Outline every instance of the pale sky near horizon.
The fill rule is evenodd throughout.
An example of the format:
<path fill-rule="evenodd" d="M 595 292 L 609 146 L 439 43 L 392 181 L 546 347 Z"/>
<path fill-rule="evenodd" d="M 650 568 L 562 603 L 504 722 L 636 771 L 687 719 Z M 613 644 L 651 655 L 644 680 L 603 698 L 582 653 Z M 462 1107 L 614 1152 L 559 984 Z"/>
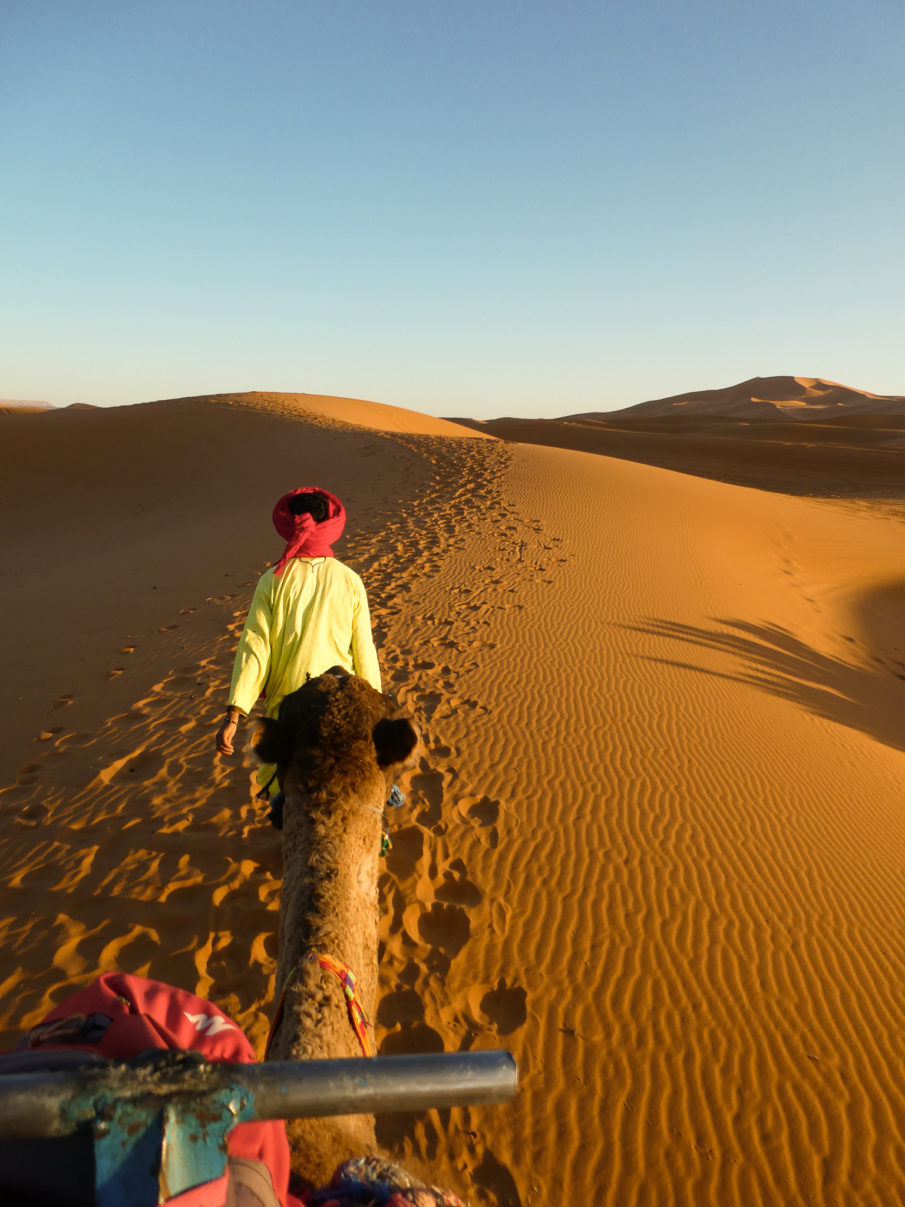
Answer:
<path fill-rule="evenodd" d="M 905 4 L 900 0 L 620 0 L 591 2 L 520 0 L 0 0 L 0 265 L 0 397 L 114 405 L 170 397 L 257 389 L 353 396 L 446 416 L 552 416 L 625 407 L 645 400 L 777 374 L 823 377 L 877 393 L 905 394 Z"/>

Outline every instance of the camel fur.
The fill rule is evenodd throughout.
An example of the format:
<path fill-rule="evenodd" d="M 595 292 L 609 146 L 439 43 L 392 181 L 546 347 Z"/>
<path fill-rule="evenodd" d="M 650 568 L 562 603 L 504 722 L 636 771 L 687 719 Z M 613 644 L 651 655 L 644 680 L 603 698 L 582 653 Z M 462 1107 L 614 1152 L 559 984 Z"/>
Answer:
<path fill-rule="evenodd" d="M 377 999 L 378 901 L 377 886 L 383 810 L 397 771 L 412 759 L 419 737 L 411 721 L 400 714 L 394 702 L 358 677 L 335 667 L 284 698 L 276 718 L 263 721 L 254 749 L 261 761 L 275 764 L 285 798 L 282 838 L 283 862 L 277 988 L 285 989 L 268 1056 L 272 1060 L 361 1057 L 339 978 L 304 957 L 313 949 L 346 965 L 354 974 L 358 999 L 370 1021 L 375 1018 Z M 352 1156 L 376 1151 L 373 1116 L 350 1116 L 287 1122 L 295 1171 L 314 1184 L 325 1180 L 340 1161 Z"/>

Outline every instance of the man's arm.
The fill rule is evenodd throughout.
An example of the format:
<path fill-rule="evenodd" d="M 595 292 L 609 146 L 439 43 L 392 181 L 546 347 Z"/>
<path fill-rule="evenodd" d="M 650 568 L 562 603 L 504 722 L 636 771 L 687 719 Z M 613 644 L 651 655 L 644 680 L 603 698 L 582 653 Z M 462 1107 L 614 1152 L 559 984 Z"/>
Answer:
<path fill-rule="evenodd" d="M 239 719 L 245 717 L 259 695 L 269 670 L 271 629 L 271 611 L 268 582 L 263 575 L 256 588 L 236 653 L 226 718 L 217 731 L 216 748 L 221 755 L 231 755 L 235 752 L 233 743 Z"/>
<path fill-rule="evenodd" d="M 353 614 L 351 649 L 354 673 L 365 679 L 377 690 L 381 690 L 381 679 L 378 659 L 373 637 L 368 603 L 365 588 L 361 584 L 355 603 Z"/>

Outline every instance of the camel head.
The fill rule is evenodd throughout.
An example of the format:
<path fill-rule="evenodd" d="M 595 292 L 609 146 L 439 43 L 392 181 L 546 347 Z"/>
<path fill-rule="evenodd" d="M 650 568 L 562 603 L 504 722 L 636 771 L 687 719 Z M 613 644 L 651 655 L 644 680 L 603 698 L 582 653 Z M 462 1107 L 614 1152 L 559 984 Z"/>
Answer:
<path fill-rule="evenodd" d="M 339 800 L 348 801 L 373 795 L 379 780 L 381 791 L 388 792 L 396 773 L 413 762 L 419 743 L 419 734 L 413 723 L 389 697 L 377 691 L 363 679 L 336 666 L 282 699 L 277 718 L 265 719 L 255 737 L 254 752 L 262 762 L 275 764 L 281 787 L 288 797 L 301 792 L 313 805 L 334 806 Z"/>

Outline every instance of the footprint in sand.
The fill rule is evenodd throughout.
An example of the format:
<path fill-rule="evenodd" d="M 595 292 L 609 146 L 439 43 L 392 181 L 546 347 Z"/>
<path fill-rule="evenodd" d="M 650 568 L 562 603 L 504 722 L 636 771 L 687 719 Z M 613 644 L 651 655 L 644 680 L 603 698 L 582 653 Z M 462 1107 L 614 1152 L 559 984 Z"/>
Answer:
<path fill-rule="evenodd" d="M 410 960 L 398 974 L 398 983 L 412 989 L 417 983 L 422 971 L 417 961 Z"/>
<path fill-rule="evenodd" d="M 487 795 L 472 803 L 467 810 L 467 815 L 481 826 L 489 827 L 497 822 L 499 815 L 499 802 L 493 801 Z"/>
<path fill-rule="evenodd" d="M 40 763 L 29 763 L 18 769 L 16 780 L 17 784 L 21 786 L 26 786 L 34 783 L 41 768 Z"/>
<path fill-rule="evenodd" d="M 480 797 L 469 796 L 461 797 L 457 803 L 457 809 L 460 815 L 470 824 L 486 832 L 487 841 L 490 849 L 495 850 L 499 843 L 499 831 L 496 824 L 499 818 L 501 803 L 485 795 Z"/>
<path fill-rule="evenodd" d="M 456 905 L 468 908 L 478 906 L 483 900 L 483 895 L 479 888 L 471 881 L 462 875 L 458 875 L 452 869 L 456 864 L 464 872 L 464 865 L 460 860 L 456 860 L 449 870 L 444 873 L 444 880 L 436 887 L 436 899 L 442 903 Z"/>
<path fill-rule="evenodd" d="M 446 1050 L 443 1039 L 438 1032 L 422 1021 L 387 1033 L 380 1044 L 380 1055 L 440 1053 Z"/>
<path fill-rule="evenodd" d="M 193 670 L 175 674 L 167 678 L 165 684 L 166 688 L 175 691 L 179 691 L 186 688 L 191 688 L 201 686 L 197 678 L 197 673 Z"/>
<path fill-rule="evenodd" d="M 482 998 L 480 1004 L 481 1012 L 495 1025 L 499 1035 L 509 1035 L 525 1024 L 527 1016 L 527 992 L 519 985 L 509 985 L 506 978 L 502 978 Z"/>
<path fill-rule="evenodd" d="M 16 825 L 31 828 L 41 825 L 47 818 L 49 811 L 46 806 L 39 802 L 30 802 L 22 805 L 14 819 Z"/>
<path fill-rule="evenodd" d="M 94 733 L 83 731 L 74 731 L 70 733 L 61 732 L 61 736 L 59 736 L 55 745 L 57 751 L 61 754 L 66 753 L 71 747 L 76 749 L 90 745 L 97 739 Z"/>
<path fill-rule="evenodd" d="M 429 749 L 429 757 L 432 759 L 449 759 L 456 753 L 455 749 L 451 746 L 439 744 L 432 744 Z"/>
<path fill-rule="evenodd" d="M 467 914 L 460 906 L 445 904 L 436 900 L 429 909 L 419 914 L 417 925 L 418 936 L 431 947 L 440 951 L 451 960 L 462 950 L 470 936 L 471 924 Z"/>
<path fill-rule="evenodd" d="M 480 1162 L 472 1172 L 472 1179 L 474 1184 L 488 1190 L 495 1196 L 497 1207 L 523 1207 L 523 1202 L 510 1169 L 496 1158 L 490 1149 L 486 1149 Z"/>
<path fill-rule="evenodd" d="M 442 821 L 442 807 L 444 795 L 444 773 L 429 767 L 426 760 L 422 760 L 421 769 L 412 776 L 410 783 L 413 797 L 418 797 L 426 802 L 428 808 L 420 810 L 415 819 L 418 824 L 433 830 Z"/>
<path fill-rule="evenodd" d="M 142 751 L 123 765 L 112 777 L 113 781 L 122 782 L 132 780 L 146 780 L 154 777 L 164 767 L 166 760 L 163 754 L 155 751 Z"/>
<path fill-rule="evenodd" d="M 423 716 L 426 721 L 430 721 L 433 717 L 438 707 L 443 700 L 443 695 L 439 692 L 434 691 L 422 694 L 417 697 L 417 708 L 419 713 Z"/>
<path fill-rule="evenodd" d="M 398 1026 L 411 1026 L 424 1020 L 424 1005 L 420 996 L 413 988 L 403 988 L 382 996 L 377 1009 L 377 1022 L 388 1029 Z"/>
<path fill-rule="evenodd" d="M 415 825 L 409 825 L 391 832 L 391 845 L 386 857 L 386 866 L 393 875 L 403 878 L 412 873 L 424 852 L 424 831 Z"/>

